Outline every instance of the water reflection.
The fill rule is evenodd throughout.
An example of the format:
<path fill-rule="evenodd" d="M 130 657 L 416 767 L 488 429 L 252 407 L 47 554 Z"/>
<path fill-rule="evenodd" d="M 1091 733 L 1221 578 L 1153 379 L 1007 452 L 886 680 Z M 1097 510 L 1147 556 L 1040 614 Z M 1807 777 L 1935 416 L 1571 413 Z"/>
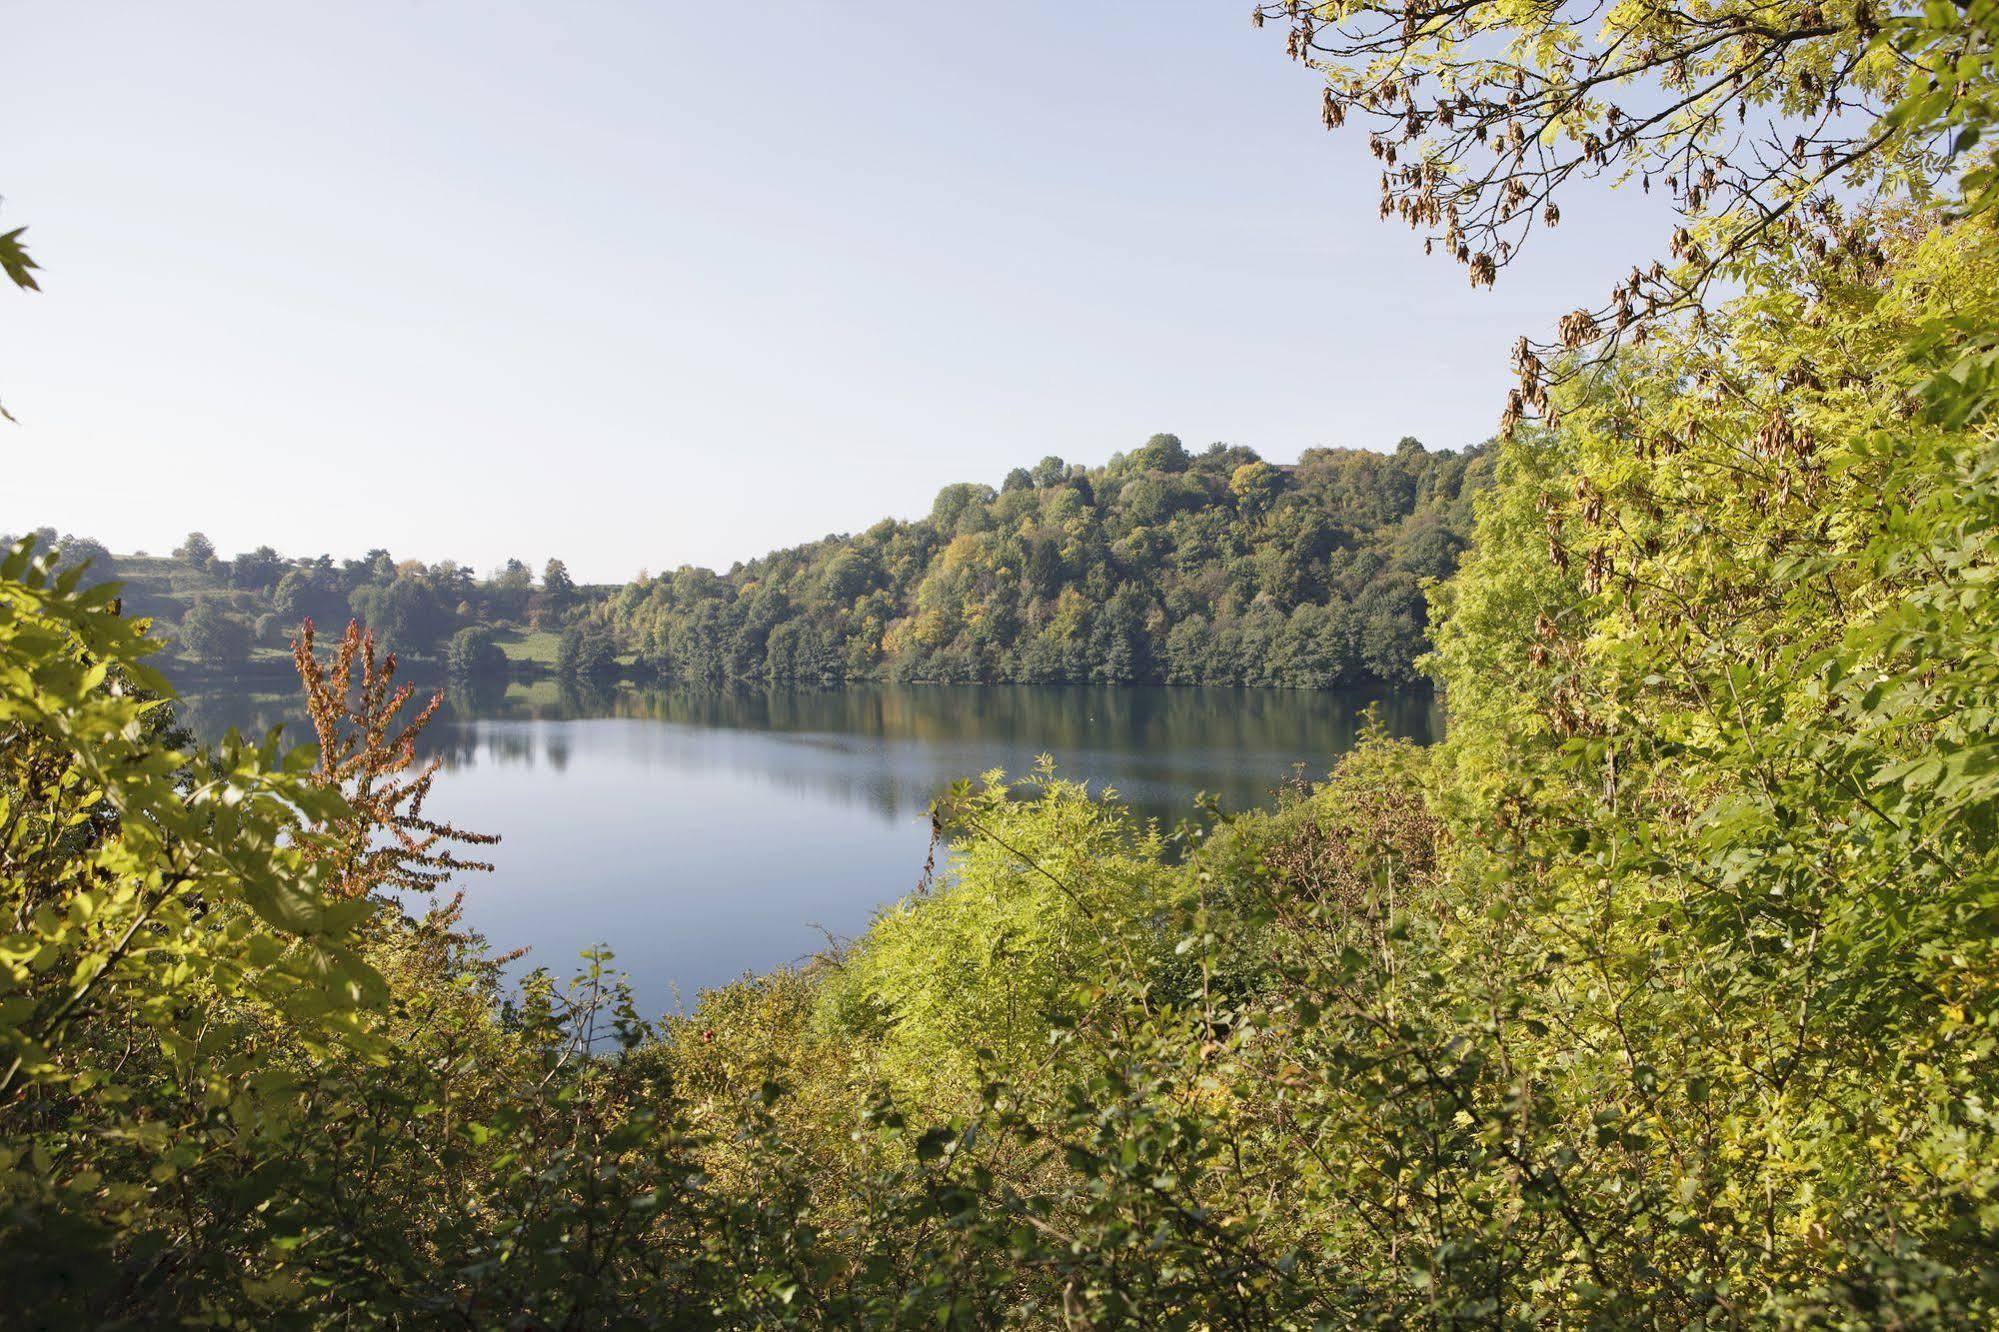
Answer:
<path fill-rule="evenodd" d="M 583 698 L 544 686 L 452 693 L 423 743 L 450 771 L 436 786 L 431 811 L 463 826 L 502 833 L 495 874 L 469 884 L 468 917 L 499 946 L 531 945 L 536 961 L 563 967 L 579 948 L 609 940 L 651 1007 L 746 971 L 783 964 L 813 951 L 826 931 L 858 934 L 873 910 L 910 890 L 925 860 L 927 806 L 952 781 L 997 767 L 1020 774 L 1046 752 L 1063 774 L 1117 789 L 1140 812 L 1169 822 L 1190 814 L 1197 791 L 1238 809 L 1261 802 L 1297 768 L 1320 774 L 1353 742 L 1371 704 L 1392 733 L 1429 741 L 1442 724 L 1428 694 L 1313 693 L 1247 689 L 996 686 L 880 687 L 821 693 L 626 692 Z M 199 735 L 285 723 L 298 739 L 295 699 L 245 690 L 191 695 L 182 716 Z"/>

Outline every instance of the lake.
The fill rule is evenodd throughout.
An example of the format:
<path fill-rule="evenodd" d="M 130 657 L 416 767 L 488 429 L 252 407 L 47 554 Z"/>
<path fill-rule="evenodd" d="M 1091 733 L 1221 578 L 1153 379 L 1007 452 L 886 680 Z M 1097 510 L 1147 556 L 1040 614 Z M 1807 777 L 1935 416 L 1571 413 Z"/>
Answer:
<path fill-rule="evenodd" d="M 528 962 L 566 973 L 582 948 L 608 943 L 648 1013 L 674 1008 L 704 987 L 806 958 L 834 938 L 861 934 L 875 910 L 915 888 L 928 852 L 928 806 L 952 781 L 998 767 L 1024 773 L 1045 752 L 1063 775 L 1114 788 L 1134 807 L 1169 824 L 1192 815 L 1197 792 L 1213 794 L 1227 810 L 1258 805 L 1295 774 L 1320 775 L 1352 744 L 1371 703 L 1392 733 L 1428 742 L 1442 729 L 1438 708 L 1428 693 L 1317 692 L 1200 687 L 888 686 L 819 693 L 623 692 L 580 699 L 543 686 L 453 696 L 425 735 L 425 751 L 445 760 L 427 813 L 504 839 L 489 855 L 497 871 L 467 881 L 466 919 L 498 948 L 529 947 Z M 286 721 L 288 736 L 305 737 L 289 697 L 211 690 L 184 699 L 183 718 L 206 739 L 231 726 L 259 729 Z"/>

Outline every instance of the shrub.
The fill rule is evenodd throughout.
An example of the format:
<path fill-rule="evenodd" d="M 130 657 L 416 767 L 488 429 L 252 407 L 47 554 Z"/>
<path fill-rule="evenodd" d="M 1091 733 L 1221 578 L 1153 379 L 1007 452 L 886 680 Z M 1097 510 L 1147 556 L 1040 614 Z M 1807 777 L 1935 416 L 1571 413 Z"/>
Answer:
<path fill-rule="evenodd" d="M 495 641 L 492 630 L 483 626 L 471 626 L 457 631 L 449 642 L 446 657 L 447 672 L 456 679 L 502 678 L 508 671 L 508 661 L 504 652 Z"/>

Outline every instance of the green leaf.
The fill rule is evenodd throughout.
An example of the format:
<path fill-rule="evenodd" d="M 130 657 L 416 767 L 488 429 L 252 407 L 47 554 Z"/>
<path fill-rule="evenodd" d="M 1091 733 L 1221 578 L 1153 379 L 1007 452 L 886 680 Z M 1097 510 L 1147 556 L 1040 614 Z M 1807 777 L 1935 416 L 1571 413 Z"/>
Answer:
<path fill-rule="evenodd" d="M 21 240 L 26 228 L 22 227 L 0 235 L 0 270 L 19 287 L 28 290 L 40 290 L 32 272 L 40 267 L 27 252 Z"/>

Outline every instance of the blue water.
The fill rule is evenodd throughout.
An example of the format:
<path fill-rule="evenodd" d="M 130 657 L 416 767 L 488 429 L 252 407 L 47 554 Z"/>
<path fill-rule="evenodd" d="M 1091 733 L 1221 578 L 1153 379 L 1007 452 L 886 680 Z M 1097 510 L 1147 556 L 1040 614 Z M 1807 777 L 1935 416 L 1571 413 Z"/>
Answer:
<path fill-rule="evenodd" d="M 954 780 L 998 767 L 1020 774 L 1046 752 L 1064 775 L 1115 788 L 1140 811 L 1167 823 L 1193 816 L 1199 791 L 1235 810 L 1264 802 L 1293 775 L 1321 775 L 1354 740 L 1365 706 L 1376 703 L 1391 732 L 1427 741 L 1440 726 L 1429 696 L 1180 687 L 908 686 L 806 694 L 635 693 L 535 706 L 520 694 L 454 701 L 426 733 L 426 750 L 446 760 L 427 813 L 504 839 L 484 854 L 496 872 L 466 877 L 466 920 L 500 949 L 529 948 L 527 963 L 567 972 L 583 948 L 607 943 L 650 1013 L 690 1004 L 699 988 L 807 958 L 831 939 L 861 934 L 876 910 L 913 890 L 923 872 L 929 841 L 928 804 Z M 195 728 L 281 720 L 285 705 L 210 695 L 189 700 Z"/>

